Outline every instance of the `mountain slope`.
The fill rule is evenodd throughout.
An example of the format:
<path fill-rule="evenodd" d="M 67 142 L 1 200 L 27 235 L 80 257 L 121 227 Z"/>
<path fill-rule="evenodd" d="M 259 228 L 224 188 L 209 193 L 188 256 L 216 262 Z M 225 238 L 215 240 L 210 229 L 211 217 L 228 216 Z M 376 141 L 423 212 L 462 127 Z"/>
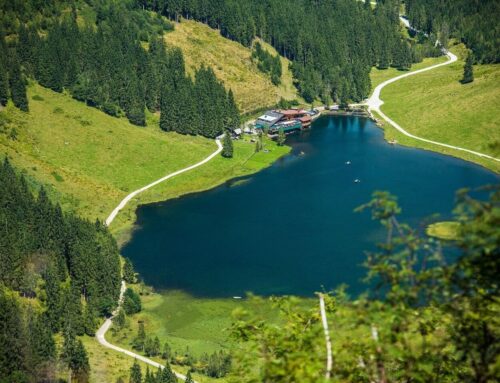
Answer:
<path fill-rule="evenodd" d="M 256 64 L 251 61 L 251 50 L 238 43 L 222 37 L 219 32 L 202 23 L 184 19 L 179 23 L 175 23 L 175 30 L 164 35 L 167 44 L 181 48 L 189 71 L 193 75 L 194 69 L 204 65 L 212 68 L 219 80 L 222 80 L 227 88 L 231 88 L 242 113 L 247 113 L 277 103 L 281 97 L 289 100 L 297 98 L 297 93 L 288 70 L 289 61 L 283 58 L 282 65 L 284 70 L 283 83 L 279 86 L 274 86 L 267 75 L 259 71 Z"/>

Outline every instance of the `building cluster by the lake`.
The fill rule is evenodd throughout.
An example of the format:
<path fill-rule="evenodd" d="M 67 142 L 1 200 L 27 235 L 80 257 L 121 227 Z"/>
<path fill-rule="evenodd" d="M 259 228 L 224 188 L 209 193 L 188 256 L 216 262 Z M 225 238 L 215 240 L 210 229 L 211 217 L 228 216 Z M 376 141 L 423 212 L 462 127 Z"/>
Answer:
<path fill-rule="evenodd" d="M 310 127 L 313 120 L 318 114 L 318 111 L 314 110 L 296 109 L 278 109 L 276 110 L 271 110 L 267 111 L 256 120 L 254 126 L 258 130 L 266 131 L 271 135 L 277 134 L 282 129 L 285 133 L 289 133 Z"/>

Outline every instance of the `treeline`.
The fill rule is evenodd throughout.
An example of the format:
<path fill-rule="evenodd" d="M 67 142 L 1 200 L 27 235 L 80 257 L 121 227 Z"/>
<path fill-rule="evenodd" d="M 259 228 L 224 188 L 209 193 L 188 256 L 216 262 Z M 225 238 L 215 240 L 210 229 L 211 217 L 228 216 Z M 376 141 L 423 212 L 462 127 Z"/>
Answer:
<path fill-rule="evenodd" d="M 498 27 L 498 16 L 500 12 L 500 2 L 496 0 L 483 0 L 479 1 L 463 0 L 405 0 L 406 12 L 411 23 L 417 29 L 437 35 L 445 42 L 451 36 L 459 39 L 472 49 L 477 60 L 483 63 L 498 63 L 500 59 L 499 43 L 500 39 L 500 31 Z"/>
<path fill-rule="evenodd" d="M 458 192 L 454 218 L 457 225 L 456 238 L 452 241 L 440 241 L 425 235 L 420 229 L 402 222 L 399 217 L 401 210 L 394 196 L 386 192 L 375 192 L 372 201 L 357 210 L 368 210 L 373 218 L 379 221 L 385 230 L 384 241 L 366 256 L 367 279 L 370 284 L 369 293 L 351 301 L 343 286 L 330 294 L 323 294 L 325 310 L 329 325 L 334 357 L 329 379 L 325 379 L 325 337 L 317 300 L 312 306 L 306 307 L 301 300 L 288 297 L 274 298 L 273 302 L 280 312 L 280 320 L 263 321 L 261 315 L 238 313 L 233 326 L 233 336 L 250 346 L 233 355 L 239 368 L 234 370 L 236 382 L 292 382 L 314 383 L 331 381 L 346 382 L 400 383 L 407 382 L 437 383 L 448 382 L 497 382 L 499 377 L 498 363 L 500 352 L 500 288 L 498 277 L 500 270 L 500 187 L 496 186 L 472 191 L 462 190 Z"/>
<path fill-rule="evenodd" d="M 72 214 L 63 213 L 58 205 L 52 203 L 42 187 L 35 198 L 24 178 L 18 176 L 6 158 L 0 168 L 0 265 L 0 299 L 7 309 L 0 309 L 3 316 L 0 320 L 0 375 L 10 382 L 42 380 L 53 372 L 50 367 L 55 357 L 53 347 L 52 334 L 61 331 L 64 335 L 63 353 L 59 356 L 72 370 L 75 375 L 88 372 L 88 362 L 84 348 L 75 336 L 85 334 L 94 335 L 98 317 L 109 315 L 115 306 L 119 295 L 121 275 L 119 256 L 117 244 L 105 226 L 99 222 L 91 223 Z M 20 305 L 17 295 L 28 299 L 27 309 Z M 37 332 L 37 337 L 44 337 L 43 343 L 37 338 L 32 342 L 32 331 Z M 38 358 L 49 365 L 33 363 Z M 13 336 L 18 331 L 19 337 Z"/>
<path fill-rule="evenodd" d="M 180 50 L 176 56 L 177 69 L 167 79 L 161 95 L 161 105 L 160 128 L 166 131 L 175 131 L 182 134 L 201 135 L 211 138 L 217 137 L 229 128 L 234 129 L 240 126 L 240 114 L 231 90 L 227 91 L 222 83 L 218 81 L 212 69 L 203 66 L 196 71 L 194 81 L 190 77 L 185 75 L 183 58 Z"/>
<path fill-rule="evenodd" d="M 261 42 L 256 42 L 253 49 L 252 54 L 252 59 L 256 60 L 258 69 L 264 73 L 269 74 L 272 82 L 275 86 L 281 84 L 282 68 L 281 60 L 279 55 L 274 56 L 263 48 Z"/>
<path fill-rule="evenodd" d="M 26 94 L 26 84 L 19 58 L 15 52 L 10 55 L 4 38 L 0 33 L 0 106 L 6 106 L 9 99 L 11 99 L 16 107 L 26 112 L 29 110 L 28 102 Z"/>
<path fill-rule="evenodd" d="M 398 16 L 401 0 L 388 0 L 381 2 L 373 10 L 369 1 L 363 2 L 348 0 L 258 0 L 252 1 L 222 0 L 215 2 L 208 0 L 138 0 L 137 4 L 177 20 L 180 16 L 201 21 L 219 30 L 223 36 L 239 42 L 249 47 L 256 36 L 273 45 L 279 53 L 293 61 L 292 68 L 298 90 L 308 103 L 319 97 L 325 102 L 332 100 L 346 102 L 350 100 L 359 101 L 368 96 L 371 87 L 369 76 L 370 68 L 375 65 L 385 68 L 391 65 L 405 70 L 411 65 L 414 46 L 412 42 L 402 38 Z"/>
<path fill-rule="evenodd" d="M 8 96 L 8 87 L 1 85 L 10 82 L 10 93 L 15 104 L 23 110 L 28 110 L 25 87 L 25 77 L 34 78 L 42 85 L 58 92 L 67 91 L 75 98 L 112 116 L 126 116 L 131 123 L 141 126 L 146 125 L 146 108 L 153 113 L 161 111 L 162 129 L 187 134 L 199 134 L 209 137 L 215 137 L 227 129 L 239 125 L 239 113 L 231 91 L 227 92 L 222 83 L 217 80 L 211 69 L 202 68 L 197 71 L 194 81 L 186 74 L 182 53 L 179 49 L 165 47 L 162 32 L 173 27 L 159 15 L 153 16 L 147 11 L 135 9 L 132 1 L 124 2 L 103 1 L 91 6 L 95 14 L 95 22 L 86 22 L 83 27 L 78 24 L 78 10 L 73 3 L 67 3 L 68 14 L 46 20 L 45 31 L 36 23 L 21 23 L 15 31 L 16 39 L 10 39 L 9 48 L 4 42 L 1 49 L 6 62 L 0 71 L 0 102 L 5 103 Z M 17 97 L 17 93 L 23 94 L 24 98 Z M 11 68 L 8 74 L 6 68 Z"/>
<path fill-rule="evenodd" d="M 145 375 L 143 375 L 140 365 L 135 361 L 130 370 L 130 373 L 128 383 L 178 383 L 179 381 L 168 363 L 164 367 L 163 369 L 158 369 L 156 373 L 150 371 L 149 367 L 147 367 Z M 190 372 L 188 372 L 184 381 L 186 383 L 194 383 Z M 125 383 L 125 381 L 121 378 L 119 378 L 116 383 Z"/>

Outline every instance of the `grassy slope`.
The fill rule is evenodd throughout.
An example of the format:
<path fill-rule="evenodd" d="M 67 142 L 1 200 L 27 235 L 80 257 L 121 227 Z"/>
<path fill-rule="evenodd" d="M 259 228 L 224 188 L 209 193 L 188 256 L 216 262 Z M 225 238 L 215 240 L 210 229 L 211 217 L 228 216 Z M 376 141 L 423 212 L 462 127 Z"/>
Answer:
<path fill-rule="evenodd" d="M 500 65 L 478 65 L 474 67 L 476 80 L 471 84 L 463 85 L 459 82 L 463 72 L 464 47 L 460 45 L 452 48 L 453 52 L 459 56 L 459 62 L 392 83 L 383 89 L 381 97 L 386 103 L 381 107 L 384 112 L 408 131 L 418 136 L 474 150 L 498 157 L 498 146 L 500 142 L 500 118 L 497 111 L 500 107 L 499 97 Z M 424 148 L 459 157 L 482 165 L 496 172 L 500 172 L 500 163 L 455 150 L 439 147 L 414 140 L 403 135 L 389 127 L 386 133 L 388 139 L 396 138 L 402 144 Z"/>
<path fill-rule="evenodd" d="M 168 44 L 181 48 L 183 52 L 188 70 L 192 73 L 193 69 L 203 64 L 214 69 L 216 76 L 232 89 L 242 112 L 247 113 L 260 108 L 275 104 L 282 97 L 286 99 L 297 99 L 297 94 L 288 71 L 289 60 L 282 59 L 285 76 L 283 76 L 283 83 L 278 88 L 272 84 L 268 76 L 259 71 L 256 65 L 251 59 L 251 50 L 236 42 L 231 41 L 221 36 L 219 31 L 212 29 L 206 25 L 198 22 L 187 20 L 175 24 L 175 30 L 166 34 L 165 39 Z"/>
<path fill-rule="evenodd" d="M 105 219 L 122 198 L 130 192 L 169 173 L 202 160 L 216 149 L 215 142 L 207 139 L 162 132 L 151 115 L 148 128 L 134 127 L 124 119 L 113 118 L 95 109 L 90 108 L 66 95 L 56 93 L 35 84 L 29 87 L 30 110 L 28 114 L 20 112 L 11 105 L 2 112 L 1 116 L 11 121 L 0 132 L 0 155 L 8 154 L 16 165 L 26 170 L 28 175 L 49 188 L 53 197 L 60 201 L 65 209 L 74 210 L 91 219 Z M 185 193 L 207 189 L 235 176 L 249 174 L 269 165 L 273 160 L 287 152 L 289 148 L 279 147 L 267 141 L 268 153 L 262 152 L 254 155 L 254 144 L 238 141 L 235 145 L 235 157 L 231 159 L 216 158 L 202 167 L 173 179 L 141 195 L 117 219 L 111 228 L 115 233 L 126 232 L 134 221 L 134 208 L 140 203 L 146 203 L 175 197 Z M 13 126 L 17 132 L 17 141 L 8 137 Z M 32 100 L 35 94 L 44 100 Z"/>
<path fill-rule="evenodd" d="M 233 346 L 228 331 L 232 321 L 231 313 L 237 309 L 243 309 L 258 313 L 269 319 L 276 316 L 276 312 L 272 308 L 268 300 L 258 304 L 244 300 L 224 299 L 211 299 L 195 298 L 183 292 L 177 291 L 168 291 L 161 294 L 142 295 L 143 311 L 128 319 L 128 326 L 117 334 L 110 333 L 109 338 L 112 342 L 126 348 L 131 348 L 130 343 L 136 335 L 139 321 L 144 321 L 146 332 L 149 336 L 158 336 L 162 344 L 166 341 L 170 344 L 173 350 L 181 354 L 188 348 L 192 354 L 199 357 L 204 353 L 210 353 Z M 211 379 L 201 376 L 201 382 L 225 382 L 225 379 Z M 184 371 L 179 366 L 174 366 L 175 371 Z"/>
<path fill-rule="evenodd" d="M 407 73 L 403 71 L 400 71 L 395 68 L 390 68 L 381 70 L 373 66 L 370 73 L 371 84 L 373 89 L 381 83 L 394 77 Z M 425 68 L 429 66 L 444 62 L 447 60 L 445 56 L 442 56 L 437 58 L 426 58 L 420 63 L 413 64 L 410 70 L 410 72 Z"/>

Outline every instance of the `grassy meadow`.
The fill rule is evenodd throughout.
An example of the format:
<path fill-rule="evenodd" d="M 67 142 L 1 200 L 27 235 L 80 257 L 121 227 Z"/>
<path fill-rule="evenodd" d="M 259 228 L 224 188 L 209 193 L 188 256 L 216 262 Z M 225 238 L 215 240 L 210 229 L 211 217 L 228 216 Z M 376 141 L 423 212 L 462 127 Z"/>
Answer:
<path fill-rule="evenodd" d="M 281 97 L 290 100 L 297 98 L 297 91 L 293 85 L 291 73 L 288 69 L 289 61 L 282 58 L 283 73 L 282 82 L 279 86 L 273 85 L 269 77 L 258 69 L 256 64 L 251 59 L 251 49 L 221 36 L 219 32 L 202 23 L 184 19 L 179 23 L 175 23 L 175 30 L 164 35 L 167 44 L 181 48 L 183 52 L 188 72 L 193 73 L 194 69 L 203 65 L 211 67 L 214 71 L 218 79 L 222 80 L 226 86 L 232 89 L 241 112 L 246 113 L 272 105 L 276 104 Z M 267 49 L 273 49 L 267 45 Z"/>
<path fill-rule="evenodd" d="M 381 83 L 392 78 L 406 73 L 395 68 L 391 67 L 387 69 L 379 69 L 373 66 L 370 73 L 370 77 L 372 88 L 373 89 Z M 443 62 L 447 61 L 447 58 L 444 56 L 434 58 L 426 58 L 421 62 L 412 64 L 410 71 L 411 72 L 425 68 Z"/>
<path fill-rule="evenodd" d="M 29 88 L 30 113 L 22 113 L 10 104 L 0 113 L 0 155 L 7 155 L 18 168 L 26 170 L 26 176 L 34 182 L 45 185 L 51 196 L 60 202 L 65 210 L 72 210 L 92 220 L 97 218 L 104 220 L 113 209 L 128 193 L 169 173 L 200 161 L 217 149 L 214 141 L 200 137 L 184 136 L 174 133 L 165 133 L 158 128 L 157 116 L 148 116 L 148 126 L 144 128 L 131 125 L 126 119 L 111 117 L 64 94 L 59 94 L 33 83 Z M 128 232 L 135 218 L 134 211 L 138 204 L 168 199 L 189 192 L 199 191 L 215 186 L 228 179 L 252 173 L 266 167 L 290 149 L 279 147 L 272 142 L 266 141 L 267 152 L 254 153 L 254 144 L 242 140 L 235 143 L 235 154 L 233 159 L 216 158 L 202 167 L 179 176 L 148 191 L 133 201 L 118 217 L 111 227 L 115 234 Z"/>
<path fill-rule="evenodd" d="M 462 78 L 464 61 L 466 53 L 463 45 L 456 45 L 450 48 L 459 58 L 458 62 L 404 79 L 387 86 L 382 92 L 381 97 L 385 102 L 382 108 L 383 112 L 411 133 L 421 137 L 481 152 L 496 157 L 500 157 L 500 116 L 497 112 L 500 108 L 500 97 L 498 84 L 500 84 L 500 65 L 474 65 L 475 82 L 463 85 L 458 81 Z M 386 124 L 382 124 L 388 127 L 386 134 L 387 139 L 395 139 L 402 144 L 440 152 L 474 162 L 496 172 L 500 172 L 500 162 L 481 158 L 471 154 L 418 141 L 405 136 Z"/>

